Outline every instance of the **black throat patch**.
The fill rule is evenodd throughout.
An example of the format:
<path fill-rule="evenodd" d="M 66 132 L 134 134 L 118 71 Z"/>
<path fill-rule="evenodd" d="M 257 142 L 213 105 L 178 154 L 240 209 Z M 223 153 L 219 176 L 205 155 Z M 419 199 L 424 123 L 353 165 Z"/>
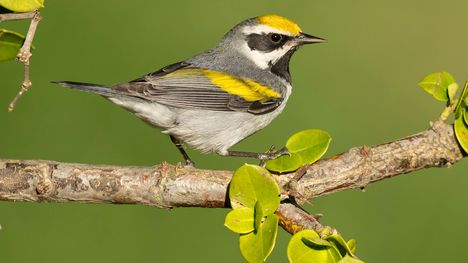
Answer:
<path fill-rule="evenodd" d="M 271 72 L 286 80 L 289 83 L 291 83 L 291 78 L 289 70 L 289 64 L 291 57 L 295 51 L 296 49 L 297 48 L 293 48 L 286 53 L 274 64 L 273 65 L 271 61 L 270 64 L 270 68 Z"/>

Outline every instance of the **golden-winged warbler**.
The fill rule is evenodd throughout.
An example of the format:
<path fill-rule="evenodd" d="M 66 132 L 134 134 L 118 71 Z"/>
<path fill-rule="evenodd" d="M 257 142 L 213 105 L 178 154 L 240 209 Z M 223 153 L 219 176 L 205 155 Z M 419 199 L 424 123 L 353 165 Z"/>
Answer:
<path fill-rule="evenodd" d="M 65 86 L 99 94 L 116 104 L 128 110 L 151 125 L 162 129 L 171 139 L 183 156 L 186 164 L 193 164 L 183 147 L 183 143 L 202 152 L 215 152 L 224 156 L 235 156 L 256 158 L 262 160 L 272 159 L 288 153 L 286 149 L 274 152 L 262 153 L 233 151 L 229 150 L 235 144 L 269 124 L 273 119 L 281 113 L 291 93 L 291 77 L 289 71 L 289 62 L 292 55 L 301 45 L 306 44 L 323 42 L 324 39 L 303 33 L 299 26 L 290 20 L 278 15 L 264 15 L 243 21 L 226 33 L 217 46 L 202 53 L 177 63 L 169 65 L 130 82 L 116 84 L 109 87 L 94 84 L 66 81 L 54 82 Z"/>

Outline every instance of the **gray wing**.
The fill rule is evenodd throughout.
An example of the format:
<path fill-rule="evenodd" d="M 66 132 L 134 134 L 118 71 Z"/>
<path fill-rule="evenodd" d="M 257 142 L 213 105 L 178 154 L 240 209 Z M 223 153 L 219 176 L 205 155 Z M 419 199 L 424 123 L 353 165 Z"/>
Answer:
<path fill-rule="evenodd" d="M 111 87 L 113 90 L 123 94 L 140 98 L 149 101 L 153 101 L 171 107 L 186 109 L 193 109 L 217 111 L 239 111 L 248 112 L 254 114 L 264 114 L 275 110 L 282 102 L 282 98 L 272 98 L 253 101 L 248 101 L 238 96 L 228 93 L 216 85 L 198 69 L 185 62 L 181 62 L 164 67 L 159 70 L 137 79 L 128 83 L 117 84 Z"/>

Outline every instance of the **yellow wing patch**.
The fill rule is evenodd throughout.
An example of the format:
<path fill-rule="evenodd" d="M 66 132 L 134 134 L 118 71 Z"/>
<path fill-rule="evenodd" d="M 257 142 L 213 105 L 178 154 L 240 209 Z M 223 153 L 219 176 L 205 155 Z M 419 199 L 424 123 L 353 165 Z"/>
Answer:
<path fill-rule="evenodd" d="M 281 94 L 276 91 L 247 78 L 238 78 L 226 73 L 205 69 L 181 69 L 167 75 L 165 77 L 178 77 L 182 78 L 189 77 L 205 77 L 209 79 L 212 83 L 220 88 L 230 94 L 236 95 L 248 101 L 256 101 L 275 98 L 281 98 Z"/>
<path fill-rule="evenodd" d="M 257 101 L 267 99 L 277 98 L 281 98 L 281 95 L 277 92 L 271 89 L 252 80 L 246 78 L 244 79 L 240 79 L 228 74 L 211 70 L 203 70 L 204 75 L 211 80 L 211 82 L 219 87 L 225 91 L 231 94 L 241 97 L 247 101 Z"/>
<path fill-rule="evenodd" d="M 298 25 L 294 22 L 284 17 L 277 15 L 266 15 L 258 17 L 257 18 L 257 22 L 274 28 L 288 32 L 295 36 L 299 35 L 302 31 Z"/>

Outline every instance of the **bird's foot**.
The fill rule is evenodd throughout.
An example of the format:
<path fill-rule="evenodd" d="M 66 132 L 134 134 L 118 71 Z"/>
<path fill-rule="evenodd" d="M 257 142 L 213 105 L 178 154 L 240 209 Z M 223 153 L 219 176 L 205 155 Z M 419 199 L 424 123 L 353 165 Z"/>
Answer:
<path fill-rule="evenodd" d="M 266 163 L 266 161 L 278 158 L 281 156 L 286 155 L 290 156 L 291 155 L 289 151 L 286 147 L 284 147 L 278 151 L 275 151 L 275 147 L 272 145 L 269 150 L 266 153 L 260 154 L 259 155 L 260 162 L 258 166 L 265 167 Z"/>
<path fill-rule="evenodd" d="M 185 158 L 183 162 L 180 163 L 185 167 L 194 167 L 195 165 L 195 164 L 190 158 L 186 158 L 186 160 Z"/>

